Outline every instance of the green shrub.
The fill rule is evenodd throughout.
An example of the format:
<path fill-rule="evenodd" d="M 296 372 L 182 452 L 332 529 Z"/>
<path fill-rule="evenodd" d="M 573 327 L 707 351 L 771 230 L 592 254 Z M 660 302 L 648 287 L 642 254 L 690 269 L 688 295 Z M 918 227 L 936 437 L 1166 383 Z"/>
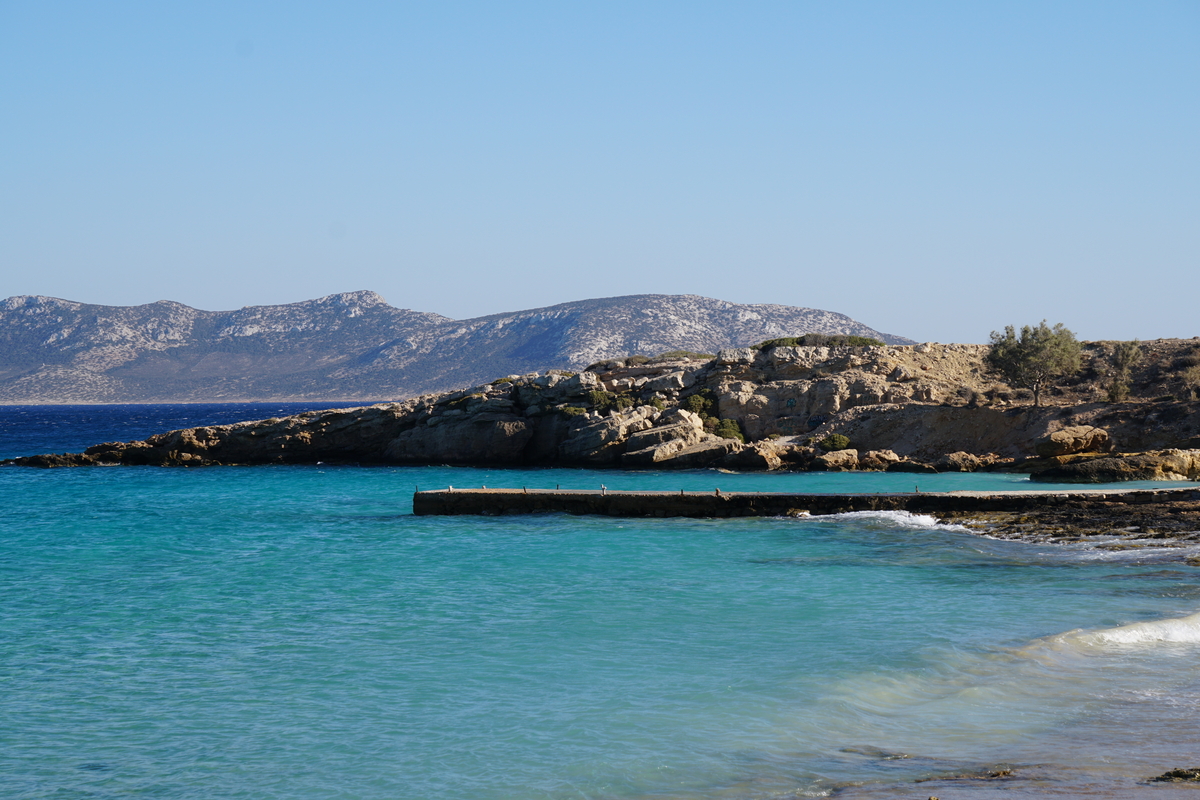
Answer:
<path fill-rule="evenodd" d="M 574 406 L 564 406 L 558 408 L 558 411 L 565 416 L 570 417 L 580 416 L 587 413 L 587 409 L 582 407 Z"/>
<path fill-rule="evenodd" d="M 841 434 L 830 434 L 818 442 L 817 446 L 826 452 L 830 452 L 848 449 L 850 446 L 850 442 L 849 438 Z"/>
<path fill-rule="evenodd" d="M 707 399 L 699 395 L 691 395 L 685 402 L 684 407 L 690 412 L 703 415 L 707 411 L 711 404 Z"/>
<path fill-rule="evenodd" d="M 786 337 L 770 339 L 753 346 L 753 349 L 766 350 L 780 346 L 808 347 L 827 346 L 825 347 L 843 346 L 856 347 L 883 346 L 885 342 L 869 337 L 850 335 L 809 333 L 799 337 Z"/>
<path fill-rule="evenodd" d="M 588 401 L 597 410 L 602 412 L 609 409 L 614 408 L 618 410 L 625 410 L 632 407 L 635 403 L 634 398 L 627 394 L 618 395 L 610 392 L 599 390 L 593 390 L 588 393 Z"/>
<path fill-rule="evenodd" d="M 589 404 L 599 410 L 604 410 L 612 406 L 615 400 L 615 395 L 609 392 L 602 390 L 593 390 L 588 393 L 588 400 Z"/>
<path fill-rule="evenodd" d="M 642 365 L 648 363 L 651 359 L 647 356 L 639 354 L 636 354 L 626 359 L 626 366 L 633 366 Z"/>
<path fill-rule="evenodd" d="M 649 404 L 657 410 L 662 412 L 666 408 L 665 404 L 661 398 L 655 397 L 651 399 Z"/>
<path fill-rule="evenodd" d="M 716 397 L 710 389 L 701 389 L 687 398 L 684 402 L 683 408 L 702 417 L 711 416 L 716 406 Z"/>
<path fill-rule="evenodd" d="M 668 361 L 684 359 L 697 360 L 708 360 L 714 358 L 714 354 L 701 353 L 687 350 L 674 350 L 658 354 L 649 361 L 653 362 Z"/>
<path fill-rule="evenodd" d="M 513 379 L 510 377 L 503 377 L 490 382 L 494 385 L 498 385 L 512 383 Z"/>
<path fill-rule="evenodd" d="M 1124 342 L 1118 342 L 1114 347 L 1110 359 L 1108 398 L 1110 402 L 1120 402 L 1126 399 L 1130 393 L 1131 371 L 1133 366 L 1140 360 L 1142 353 L 1140 343 L 1136 340 Z"/>
<path fill-rule="evenodd" d="M 736 420 L 730 419 L 720 419 L 714 430 L 715 435 L 725 438 L 736 439 L 744 443 L 745 437 Z"/>
<path fill-rule="evenodd" d="M 1198 393 L 1200 393 L 1200 365 L 1192 365 L 1183 371 L 1180 376 L 1184 387 L 1185 395 L 1184 399 L 1190 399 Z"/>

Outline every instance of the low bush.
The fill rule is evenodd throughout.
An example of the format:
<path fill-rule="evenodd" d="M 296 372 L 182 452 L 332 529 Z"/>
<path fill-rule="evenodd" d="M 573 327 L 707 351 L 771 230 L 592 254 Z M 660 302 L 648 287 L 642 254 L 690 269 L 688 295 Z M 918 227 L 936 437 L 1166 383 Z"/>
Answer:
<path fill-rule="evenodd" d="M 674 350 L 661 353 L 651 359 L 649 363 L 687 359 L 692 360 L 708 360 L 714 358 L 714 354 L 701 353 L 687 350 Z"/>
<path fill-rule="evenodd" d="M 1176 371 L 1182 371 L 1192 367 L 1200 366 L 1200 353 L 1193 353 L 1175 359 L 1172 366 Z"/>
<path fill-rule="evenodd" d="M 849 449 L 850 444 L 849 438 L 841 434 L 830 434 L 818 442 L 817 446 L 826 452 L 830 452 Z"/>
<path fill-rule="evenodd" d="M 753 349 L 766 350 L 780 346 L 809 347 L 823 346 L 828 347 L 843 346 L 856 347 L 883 346 L 885 342 L 869 337 L 850 335 L 809 333 L 798 337 L 786 337 L 771 339 L 752 346 Z"/>
<path fill-rule="evenodd" d="M 607 391 L 599 390 L 593 390 L 588 393 L 588 401 L 595 409 L 602 412 L 609 409 L 614 408 L 618 410 L 625 410 L 632 407 L 635 403 L 634 398 L 627 394 L 615 394 Z"/>
<path fill-rule="evenodd" d="M 587 409 L 582 407 L 574 406 L 564 406 L 558 408 L 558 411 L 565 416 L 570 417 L 580 416 L 587 413 Z"/>
<path fill-rule="evenodd" d="M 614 404 L 616 395 L 603 390 L 591 390 L 587 395 L 589 404 L 599 410 L 604 410 L 610 407 Z"/>
<path fill-rule="evenodd" d="M 719 436 L 725 438 L 735 439 L 741 442 L 745 443 L 745 436 L 736 420 L 730 419 L 722 419 L 717 422 L 714 433 Z"/>
<path fill-rule="evenodd" d="M 683 408 L 702 417 L 711 416 L 716 406 L 716 398 L 713 392 L 709 389 L 701 389 L 687 398 L 683 404 Z"/>

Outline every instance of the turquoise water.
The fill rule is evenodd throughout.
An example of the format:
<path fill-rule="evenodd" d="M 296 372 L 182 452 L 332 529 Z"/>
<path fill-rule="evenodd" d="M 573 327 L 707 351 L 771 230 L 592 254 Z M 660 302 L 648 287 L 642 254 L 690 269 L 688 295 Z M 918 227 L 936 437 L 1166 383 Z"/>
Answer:
<path fill-rule="evenodd" d="M 410 516 L 413 487 L 492 486 L 903 491 L 914 476 L 498 471 L 440 468 L 266 467 L 195 469 L 111 468 L 48 470 L 0 468 L 0 677 L 0 785 L 3 796 L 21 798 L 755 798 L 809 796 L 929 796 L 908 782 L 1006 762 L 1078 776 L 1090 796 L 1121 796 L 1131 779 L 1190 764 L 1198 742 L 1200 616 L 1200 570 L 1183 563 L 1179 549 L 1112 550 L 996 541 L 899 513 L 804 519 L 656 520 L 575 517 L 421 518 Z M 923 490 L 1012 486 L 1011 476 L 919 476 Z M 1009 792 L 1038 797 L 1040 789 L 1013 784 Z"/>

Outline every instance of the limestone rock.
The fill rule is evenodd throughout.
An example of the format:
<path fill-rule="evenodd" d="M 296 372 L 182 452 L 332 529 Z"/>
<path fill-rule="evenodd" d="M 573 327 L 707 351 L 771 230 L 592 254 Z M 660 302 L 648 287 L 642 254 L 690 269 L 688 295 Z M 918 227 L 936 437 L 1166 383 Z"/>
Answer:
<path fill-rule="evenodd" d="M 850 471 L 858 468 L 858 451 L 854 449 L 847 449 L 822 454 L 815 457 L 812 462 L 810 469 L 820 471 Z"/>
<path fill-rule="evenodd" d="M 558 445 L 558 459 L 571 463 L 592 463 L 596 464 L 613 463 L 620 459 L 626 448 L 626 440 L 631 433 L 642 431 L 652 426 L 647 415 L 654 410 L 649 407 L 641 407 L 630 413 L 616 413 L 599 419 L 582 421 L 573 426 L 566 439 Z"/>
<path fill-rule="evenodd" d="M 900 461 L 889 464 L 886 469 L 887 472 L 893 472 L 923 474 L 932 474 L 937 473 L 937 469 L 933 465 L 915 460 L 905 459 Z"/>
<path fill-rule="evenodd" d="M 1090 452 L 1105 452 L 1111 448 L 1109 433 L 1101 428 L 1085 425 L 1062 428 L 1039 440 L 1035 445 L 1035 451 L 1039 456 L 1048 457 Z"/>
<path fill-rule="evenodd" d="M 681 418 L 679 414 L 671 417 L 674 421 L 669 424 L 649 428 L 630 435 L 626 443 L 626 451 L 622 458 L 623 463 L 630 466 L 645 466 L 668 460 L 687 447 L 698 443 L 705 438 L 702 426 L 696 416 L 684 411 L 688 418 Z"/>
<path fill-rule="evenodd" d="M 726 439 L 718 437 L 710 437 L 696 444 L 687 447 L 675 454 L 669 459 L 661 463 L 661 465 L 681 469 L 696 469 L 709 467 L 721 461 L 726 457 L 741 450 L 745 445 L 735 439 Z"/>
<path fill-rule="evenodd" d="M 1200 450 L 1170 450 L 1103 457 L 1074 462 L 1031 473 L 1030 479 L 1034 481 L 1076 483 L 1102 483 L 1138 480 L 1179 481 L 1200 481 Z"/>
<path fill-rule="evenodd" d="M 753 362 L 755 357 L 755 351 L 750 348 L 731 348 L 719 350 L 716 361 L 718 365 L 732 365 L 749 364 Z"/>
<path fill-rule="evenodd" d="M 691 387 L 695 382 L 695 372 L 679 370 L 656 378 L 649 379 L 640 387 L 646 391 L 659 392 L 679 391 Z"/>
<path fill-rule="evenodd" d="M 979 469 L 982 463 L 980 458 L 970 453 L 961 451 L 943 455 L 934 465 L 938 472 L 973 472 Z"/>
<path fill-rule="evenodd" d="M 901 461 L 900 457 L 891 450 L 873 450 L 865 452 L 860 458 L 859 463 L 859 469 L 879 471 L 886 470 L 889 465 Z"/>
<path fill-rule="evenodd" d="M 769 442 L 759 442 L 744 447 L 731 453 L 722 460 L 722 465 L 733 469 L 759 471 L 781 469 L 783 462 L 776 446 Z"/>

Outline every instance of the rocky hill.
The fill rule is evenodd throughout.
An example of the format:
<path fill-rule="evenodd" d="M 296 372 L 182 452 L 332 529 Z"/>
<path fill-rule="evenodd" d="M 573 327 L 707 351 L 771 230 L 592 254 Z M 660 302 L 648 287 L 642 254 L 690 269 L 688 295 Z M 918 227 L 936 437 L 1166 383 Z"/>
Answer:
<path fill-rule="evenodd" d="M 550 369 L 578 370 L 598 360 L 678 350 L 714 353 L 723 348 L 744 346 L 770 338 L 814 333 L 868 336 L 896 345 L 911 341 L 874 330 L 843 315 L 827 311 L 770 304 L 742 305 L 691 295 L 641 295 L 587 300 L 466 320 L 392 307 L 380 295 L 365 290 L 286 305 L 251 307 L 225 312 L 202 311 L 169 301 L 131 307 L 99 306 L 40 296 L 11 297 L 0 302 L 0 403 L 182 402 L 303 399 L 372 400 L 399 398 L 479 384 L 501 376 Z"/>

